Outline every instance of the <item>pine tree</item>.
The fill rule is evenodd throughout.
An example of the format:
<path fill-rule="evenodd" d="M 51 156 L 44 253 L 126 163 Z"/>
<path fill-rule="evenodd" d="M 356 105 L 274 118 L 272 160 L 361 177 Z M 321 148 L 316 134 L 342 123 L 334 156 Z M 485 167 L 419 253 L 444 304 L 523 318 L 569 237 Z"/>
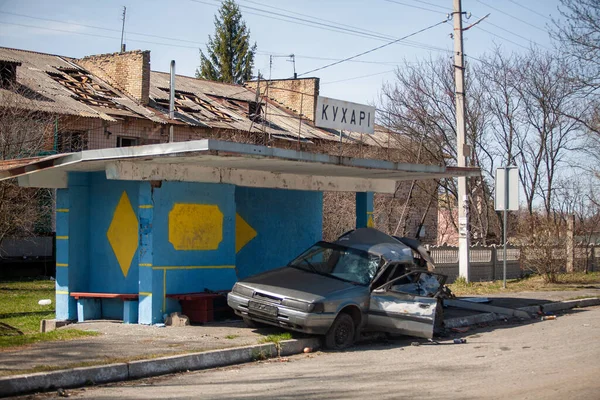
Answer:
<path fill-rule="evenodd" d="M 215 33 L 214 38 L 209 35 L 209 40 L 207 46 L 207 55 L 200 49 L 201 64 L 196 73 L 196 77 L 216 81 L 240 84 L 252 78 L 252 71 L 256 49 L 256 43 L 250 47 L 250 32 L 242 18 L 240 10 L 234 0 L 224 0 L 215 18 Z"/>

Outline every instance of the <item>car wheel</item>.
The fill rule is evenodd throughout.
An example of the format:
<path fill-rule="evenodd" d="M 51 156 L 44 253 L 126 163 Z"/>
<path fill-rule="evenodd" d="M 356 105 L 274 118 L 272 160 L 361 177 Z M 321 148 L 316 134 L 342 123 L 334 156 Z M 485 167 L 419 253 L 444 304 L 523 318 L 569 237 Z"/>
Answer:
<path fill-rule="evenodd" d="M 337 316 L 325 336 L 325 344 L 328 349 L 337 350 L 341 350 L 349 347 L 354 343 L 355 329 L 354 322 L 351 316 L 345 313 L 342 313 Z"/>

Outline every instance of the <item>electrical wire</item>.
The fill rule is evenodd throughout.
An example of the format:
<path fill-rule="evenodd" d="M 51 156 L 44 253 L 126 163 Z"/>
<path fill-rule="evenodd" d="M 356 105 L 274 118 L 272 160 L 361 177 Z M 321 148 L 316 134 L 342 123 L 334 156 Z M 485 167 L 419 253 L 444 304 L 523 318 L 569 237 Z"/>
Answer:
<path fill-rule="evenodd" d="M 413 1 L 424 4 L 439 8 L 446 10 L 449 13 L 453 12 L 452 11 L 452 10 L 445 6 L 441 6 L 437 4 L 428 2 L 421 0 L 413 0 Z"/>
<path fill-rule="evenodd" d="M 535 14 L 549 20 L 553 20 L 551 18 L 540 13 L 532 9 L 513 0 L 507 0 L 514 4 Z"/>
<path fill-rule="evenodd" d="M 9 15 L 38 20 L 51 22 L 55 22 L 67 25 L 84 27 L 86 28 L 102 30 L 116 32 L 120 33 L 122 31 L 119 29 L 115 29 L 98 26 L 89 25 L 72 22 L 68 22 L 55 19 L 46 18 L 22 14 L 14 13 L 10 12 L 0 11 L 0 14 L 4 14 Z M 126 33 L 141 36 L 150 37 L 163 39 L 189 43 L 201 45 L 205 45 L 206 43 L 194 41 L 187 40 L 183 39 L 143 33 L 137 32 L 133 32 L 129 31 Z"/>
<path fill-rule="evenodd" d="M 313 16 L 314 15 L 305 14 L 294 11 L 281 8 L 250 0 L 239 0 L 239 1 L 253 4 L 262 6 L 291 14 L 298 15 L 305 17 L 311 18 L 316 20 L 346 27 L 349 27 L 354 29 L 358 29 L 367 33 L 373 34 L 381 36 L 386 36 L 389 40 L 393 40 L 395 37 L 378 32 L 357 27 L 353 25 L 344 24 L 337 21 L 329 20 Z"/>
<path fill-rule="evenodd" d="M 503 11 L 484 2 L 480 0 L 474 0 L 481 4 L 499 12 L 512 18 L 522 23 L 539 30 L 544 32 L 547 33 L 547 30 L 536 26 L 526 21 L 512 15 Z"/>
<path fill-rule="evenodd" d="M 435 13 L 444 14 L 448 14 L 447 12 L 437 11 L 439 10 L 434 10 L 427 8 L 409 4 L 401 2 L 394 0 L 383 0 L 387 2 L 405 6 L 418 9 Z"/>
<path fill-rule="evenodd" d="M 320 83 L 320 87 L 321 86 L 329 84 L 333 84 L 343 82 L 360 79 L 374 76 L 386 74 L 395 71 L 395 69 L 391 69 L 393 70 L 389 70 L 381 72 L 364 75 L 333 81 L 325 82 Z"/>
<path fill-rule="evenodd" d="M 246 10 L 255 10 L 259 12 L 248 11 L 244 11 L 246 14 L 255 15 L 262 17 L 280 21 L 287 22 L 319 29 L 360 37 L 374 39 L 387 42 L 395 39 L 394 37 L 380 33 L 374 34 L 358 31 L 355 29 L 349 29 L 329 24 L 326 24 L 278 13 L 243 5 L 239 5 L 240 8 Z M 418 42 L 408 42 L 401 44 L 411 47 L 421 48 L 429 50 L 444 51 L 448 50 L 434 46 Z M 192 2 L 216 7 L 220 5 L 220 0 L 210 0 L 217 2 L 215 4 L 200 0 L 188 0 Z M 279 16 L 284 18 L 277 17 Z"/>
<path fill-rule="evenodd" d="M 443 24 L 447 22 L 447 20 L 444 20 L 414 32 L 403 37 L 387 43 L 376 47 L 353 56 L 326 65 L 297 75 L 300 76 L 305 75 L 314 72 L 328 68 L 359 57 L 370 53 L 380 49 L 391 45 L 406 39 L 433 28 Z"/>

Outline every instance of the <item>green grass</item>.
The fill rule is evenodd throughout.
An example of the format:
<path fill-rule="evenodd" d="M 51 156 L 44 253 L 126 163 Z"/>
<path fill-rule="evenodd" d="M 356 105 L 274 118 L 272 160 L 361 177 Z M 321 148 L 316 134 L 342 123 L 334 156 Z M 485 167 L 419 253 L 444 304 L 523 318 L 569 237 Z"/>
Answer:
<path fill-rule="evenodd" d="M 287 340 L 289 340 L 293 338 L 291 333 L 289 332 L 281 332 L 283 333 L 273 334 L 269 335 L 263 338 L 259 339 L 259 343 L 273 343 L 277 345 L 282 341 Z"/>
<path fill-rule="evenodd" d="M 558 291 L 575 290 L 582 285 L 591 285 L 600 284 L 600 272 L 560 274 L 558 274 L 558 283 L 546 283 L 540 275 L 532 275 L 527 278 L 507 280 L 507 286 L 504 290 L 501 280 L 486 282 L 473 282 L 467 283 L 462 279 L 458 279 L 452 284 L 448 285 L 454 294 L 459 295 L 482 295 L 498 293 L 518 292 L 527 291 Z"/>
<path fill-rule="evenodd" d="M 20 346 L 42 341 L 63 340 L 68 340 L 84 336 L 96 335 L 96 332 L 87 332 L 78 330 L 64 329 L 40 334 L 40 320 L 45 319 L 53 319 L 55 315 L 55 282 L 50 280 L 29 279 L 30 280 L 0 281 L 0 323 L 5 324 L 23 333 L 23 335 L 9 335 L 10 331 L 0 326 L 0 348 Z M 37 303 L 42 299 L 52 299 L 52 304 L 43 307 Z"/>
<path fill-rule="evenodd" d="M 231 335 L 226 335 L 225 338 L 228 339 L 235 339 L 239 337 L 239 335 L 229 334 Z"/>

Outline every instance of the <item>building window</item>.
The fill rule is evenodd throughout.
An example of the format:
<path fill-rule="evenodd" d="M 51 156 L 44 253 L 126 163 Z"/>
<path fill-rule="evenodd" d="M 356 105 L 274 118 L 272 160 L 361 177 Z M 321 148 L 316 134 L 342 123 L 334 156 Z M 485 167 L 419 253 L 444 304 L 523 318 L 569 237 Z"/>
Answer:
<path fill-rule="evenodd" d="M 22 63 L 16 62 L 4 61 L 0 61 L 0 87 L 3 88 L 10 89 L 16 82 L 16 73 L 17 67 Z"/>
<path fill-rule="evenodd" d="M 59 153 L 63 153 L 76 152 L 80 151 L 87 150 L 88 146 L 88 141 L 85 132 L 73 131 L 66 131 L 64 132 L 59 132 L 57 139 L 57 149 Z"/>
<path fill-rule="evenodd" d="M 118 138 L 117 136 L 117 147 L 124 147 L 137 146 L 138 144 L 138 138 L 127 137 L 123 137 L 119 136 Z"/>

